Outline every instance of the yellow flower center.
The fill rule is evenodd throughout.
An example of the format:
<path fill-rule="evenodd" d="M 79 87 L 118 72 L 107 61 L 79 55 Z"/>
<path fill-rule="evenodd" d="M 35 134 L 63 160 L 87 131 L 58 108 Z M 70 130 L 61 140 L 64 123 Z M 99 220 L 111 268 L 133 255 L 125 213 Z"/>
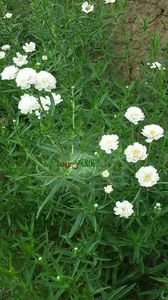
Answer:
<path fill-rule="evenodd" d="M 112 146 L 113 142 L 109 140 L 109 141 L 106 142 L 107 147 L 111 148 L 110 147 Z"/>
<path fill-rule="evenodd" d="M 91 6 L 89 5 L 87 5 L 86 8 L 87 11 L 89 11 Z"/>
<path fill-rule="evenodd" d="M 147 182 L 151 181 L 152 177 L 152 174 L 150 173 L 146 173 L 144 176 L 144 181 Z"/>
<path fill-rule="evenodd" d="M 150 130 L 150 133 L 151 137 L 154 137 L 156 134 L 155 130 L 151 129 L 153 130 Z"/>
<path fill-rule="evenodd" d="M 133 149 L 132 152 L 133 156 L 135 157 L 139 157 L 140 153 L 141 152 L 137 149 Z"/>

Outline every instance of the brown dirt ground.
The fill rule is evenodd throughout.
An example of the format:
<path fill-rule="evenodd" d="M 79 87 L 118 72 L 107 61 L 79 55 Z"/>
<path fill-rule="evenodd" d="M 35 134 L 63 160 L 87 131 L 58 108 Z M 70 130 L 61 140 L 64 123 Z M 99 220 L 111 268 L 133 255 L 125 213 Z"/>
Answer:
<path fill-rule="evenodd" d="M 160 36 L 160 43 L 161 47 L 154 60 L 162 60 L 163 51 L 168 43 L 168 0 L 128 0 L 128 4 L 125 11 L 124 16 L 123 29 L 118 36 L 118 49 L 122 49 L 122 54 L 125 58 L 125 61 L 121 63 L 120 68 L 123 72 L 125 79 L 132 79 L 136 77 L 138 72 L 137 68 L 141 64 L 145 64 L 151 56 L 151 38 L 158 33 Z M 145 19 L 149 25 L 146 30 L 143 29 Z M 131 48 L 131 51 L 127 50 Z M 127 44 L 129 46 L 127 49 Z"/>

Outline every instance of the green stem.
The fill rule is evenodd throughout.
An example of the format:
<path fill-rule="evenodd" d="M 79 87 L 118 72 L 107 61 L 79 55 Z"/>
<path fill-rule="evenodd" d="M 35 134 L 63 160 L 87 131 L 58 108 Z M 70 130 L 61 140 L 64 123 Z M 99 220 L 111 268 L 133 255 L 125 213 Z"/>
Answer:
<path fill-rule="evenodd" d="M 73 138 L 74 140 L 75 132 L 75 105 L 74 90 L 74 86 L 71 87 L 72 95 L 72 99 L 71 104 L 72 102 L 72 122 L 73 134 Z M 73 140 L 71 151 L 71 155 L 73 158 L 74 152 L 74 142 Z"/>

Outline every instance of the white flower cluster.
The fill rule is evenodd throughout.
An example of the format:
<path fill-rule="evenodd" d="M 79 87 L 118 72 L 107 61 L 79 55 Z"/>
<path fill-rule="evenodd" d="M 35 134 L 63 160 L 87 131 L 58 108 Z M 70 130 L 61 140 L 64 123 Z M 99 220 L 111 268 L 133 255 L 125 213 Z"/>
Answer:
<path fill-rule="evenodd" d="M 153 166 L 149 165 L 141 167 L 136 173 L 134 177 L 138 179 L 140 186 L 148 188 L 156 185 L 159 180 L 159 175 L 156 169 Z M 134 164 L 140 161 L 144 161 L 148 155 L 146 146 L 143 145 L 137 142 L 132 145 L 127 146 L 124 152 L 127 162 L 134 163 Z M 152 141 L 157 140 L 164 136 L 164 132 L 163 128 L 155 124 L 145 125 L 141 133 L 147 138 L 146 141 L 147 143 L 151 143 Z M 119 137 L 115 134 L 107 135 L 103 135 L 99 143 L 100 148 L 106 152 L 107 154 L 111 154 L 112 150 L 117 150 L 119 142 Z M 131 123 L 137 125 L 139 121 L 143 121 L 145 117 L 144 113 L 142 111 L 139 107 L 129 107 L 124 115 Z M 116 206 L 114 209 L 115 214 L 123 217 L 128 218 L 133 212 L 133 205 L 129 201 L 125 200 L 122 202 L 116 202 Z M 107 185 L 104 189 L 105 192 L 109 194 L 113 191 L 112 185 Z M 101 173 L 104 178 L 109 177 L 109 173 L 107 169 Z"/>
<path fill-rule="evenodd" d="M 165 70 L 167 68 L 163 67 L 162 67 L 161 63 L 160 63 L 156 61 L 156 62 L 151 63 L 147 63 L 147 65 L 149 65 L 151 69 L 157 69 L 161 70 L 161 69 Z"/>
<path fill-rule="evenodd" d="M 19 102 L 18 107 L 21 112 L 21 113 L 26 114 L 34 112 L 37 117 L 40 118 L 40 115 L 42 110 L 47 112 L 49 109 L 51 105 L 51 98 L 48 96 L 45 97 L 41 96 L 38 98 L 35 97 L 28 94 L 23 94 L 25 95 L 21 96 L 21 100 Z M 55 106 L 56 105 L 62 101 L 61 96 L 58 94 L 52 93 L 52 97 L 54 101 Z"/>
<path fill-rule="evenodd" d="M 34 112 L 39 118 L 42 111 L 48 111 L 52 103 L 56 105 L 63 101 L 62 100 L 61 96 L 53 91 L 56 87 L 56 78 L 50 73 L 46 71 L 42 71 L 38 72 L 32 68 L 26 67 L 21 69 L 17 68 L 28 64 L 27 55 L 23 55 L 17 52 L 16 57 L 12 58 L 15 65 L 12 65 L 5 67 L 1 74 L 2 80 L 15 80 L 17 86 L 23 90 L 28 89 L 32 87 L 38 91 L 51 92 L 50 98 L 49 96 L 40 96 L 36 97 L 28 94 L 24 94 L 20 99 L 18 107 L 21 113 L 26 114 Z M 24 51 L 27 53 L 35 51 L 36 45 L 32 42 L 26 43 L 23 47 Z M 5 45 L 0 48 L 6 50 L 10 48 L 10 45 Z M 6 53 L 0 50 L 0 59 L 1 57 L 1 52 Z M 46 58 L 43 57 L 44 61 Z M 2 56 L 3 58 L 3 53 Z"/>

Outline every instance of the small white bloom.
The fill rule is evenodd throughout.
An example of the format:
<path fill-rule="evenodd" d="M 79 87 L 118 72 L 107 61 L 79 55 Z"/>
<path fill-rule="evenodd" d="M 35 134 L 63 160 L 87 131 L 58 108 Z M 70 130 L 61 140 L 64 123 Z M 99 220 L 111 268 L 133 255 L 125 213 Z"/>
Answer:
<path fill-rule="evenodd" d="M 10 66 L 5 67 L 2 73 L 1 72 L 1 76 L 2 80 L 11 80 L 16 78 L 17 73 L 19 69 L 16 67 L 12 65 Z"/>
<path fill-rule="evenodd" d="M 135 123 L 133 124 L 137 125 L 139 121 L 143 121 L 145 117 L 143 112 L 142 111 L 139 107 L 129 107 L 126 112 L 124 116 L 132 123 Z"/>
<path fill-rule="evenodd" d="M 135 175 L 136 179 L 137 178 L 140 185 L 146 187 L 153 187 L 151 186 L 156 185 L 158 180 L 159 180 L 159 176 L 156 169 L 154 167 L 150 166 L 145 166 L 147 167 L 141 167 L 137 172 Z"/>
<path fill-rule="evenodd" d="M 60 281 L 60 276 L 58 276 L 56 277 L 57 281 Z"/>
<path fill-rule="evenodd" d="M 110 174 L 109 174 L 108 170 L 106 170 L 102 172 L 102 176 L 106 178 L 107 176 L 108 178 Z"/>
<path fill-rule="evenodd" d="M 111 193 L 113 190 L 112 185 L 106 185 L 108 186 L 104 187 L 104 191 L 107 193 Z"/>
<path fill-rule="evenodd" d="M 41 255 L 38 259 L 40 262 L 42 259 Z"/>
<path fill-rule="evenodd" d="M 124 154 L 126 155 L 126 159 L 128 162 L 132 162 L 135 163 L 139 161 L 140 160 L 145 160 L 147 157 L 147 149 L 146 147 L 142 145 L 137 142 L 136 142 L 132 145 L 130 145 L 125 149 Z"/>
<path fill-rule="evenodd" d="M 101 141 L 99 143 L 100 148 L 106 152 L 106 153 L 110 154 L 111 152 L 111 150 L 116 150 L 118 147 L 119 140 L 118 142 L 119 137 L 117 135 L 111 134 L 113 135 L 106 135 L 102 136 Z"/>
<path fill-rule="evenodd" d="M 37 74 L 35 70 L 31 68 L 24 68 L 20 70 L 19 71 L 16 78 L 16 82 L 17 86 L 21 88 L 21 89 L 25 89 L 30 88 L 30 87 L 33 83 L 34 85 L 36 81 Z"/>
<path fill-rule="evenodd" d="M 48 59 L 47 55 L 43 55 L 42 58 L 43 61 L 49 60 Z"/>
<path fill-rule="evenodd" d="M 33 42 L 29 42 L 31 43 L 25 43 L 25 46 L 24 44 L 23 48 L 26 53 L 34 52 L 36 47 L 36 44 Z"/>
<path fill-rule="evenodd" d="M 147 143 L 151 143 L 153 140 L 157 140 L 164 136 L 164 132 L 163 128 L 158 125 L 154 124 L 150 124 L 152 125 L 148 125 L 144 126 L 144 127 L 141 133 L 142 133 L 143 136 L 147 137 L 146 141 Z"/>
<path fill-rule="evenodd" d="M 0 51 L 0 59 L 1 59 L 5 58 L 6 54 L 4 51 Z"/>
<path fill-rule="evenodd" d="M 77 252 L 78 251 L 78 247 L 74 247 L 74 251 Z"/>
<path fill-rule="evenodd" d="M 116 0 L 105 0 L 105 4 L 112 4 L 116 2 Z"/>
<path fill-rule="evenodd" d="M 81 7 L 82 11 L 86 13 L 89 13 L 93 11 L 94 9 L 94 5 L 93 5 L 89 3 L 87 2 L 89 1 L 87 1 L 83 3 Z"/>
<path fill-rule="evenodd" d="M 0 48 L 4 51 L 5 51 L 9 50 L 11 46 L 7 44 L 5 45 L 4 45 Z"/>
<path fill-rule="evenodd" d="M 20 67 L 27 64 L 28 63 L 27 59 L 27 55 L 23 55 L 18 52 L 16 53 L 16 57 L 13 58 L 13 62 L 18 66 Z"/>
<path fill-rule="evenodd" d="M 120 215 L 118 216 L 123 217 L 127 219 L 129 217 L 134 213 L 133 206 L 129 201 L 125 200 L 121 202 L 119 201 L 116 202 L 116 205 L 114 209 L 114 214 L 116 215 Z"/>
<path fill-rule="evenodd" d="M 32 112 L 40 109 L 40 106 L 38 102 L 36 97 L 26 94 L 25 93 L 22 97 L 21 95 L 21 99 L 18 104 L 18 108 L 21 112 L 21 113 L 25 114 L 32 113 Z"/>
<path fill-rule="evenodd" d="M 51 93 L 55 104 L 56 105 L 63 101 L 63 98 L 62 100 L 61 95 L 55 93 Z"/>
<path fill-rule="evenodd" d="M 149 66 L 150 64 L 150 68 L 153 69 L 159 68 L 157 69 L 162 69 L 162 67 L 161 63 L 157 62 L 153 62 L 152 64 L 148 63 Z"/>
<path fill-rule="evenodd" d="M 47 111 L 48 111 L 51 104 L 51 98 L 50 100 L 49 96 L 44 97 L 42 96 L 41 95 L 40 100 L 41 104 L 44 110 Z"/>
<path fill-rule="evenodd" d="M 42 64 L 39 62 L 37 62 L 36 65 L 39 66 Z"/>
<path fill-rule="evenodd" d="M 10 19 L 11 18 L 13 14 L 8 12 L 8 14 L 7 12 L 4 16 L 4 19 Z"/>
<path fill-rule="evenodd" d="M 49 91 L 50 92 L 51 90 L 56 88 L 56 80 L 54 76 L 48 72 L 44 71 L 39 71 L 41 72 L 37 73 L 36 83 L 35 84 L 35 88 L 40 91 L 44 89 L 45 91 Z"/>
<path fill-rule="evenodd" d="M 154 207 L 154 211 L 157 213 L 159 213 L 161 210 L 161 204 L 160 203 L 156 203 Z"/>
<path fill-rule="evenodd" d="M 99 204 L 97 203 L 95 203 L 94 206 L 95 209 L 98 208 Z"/>

